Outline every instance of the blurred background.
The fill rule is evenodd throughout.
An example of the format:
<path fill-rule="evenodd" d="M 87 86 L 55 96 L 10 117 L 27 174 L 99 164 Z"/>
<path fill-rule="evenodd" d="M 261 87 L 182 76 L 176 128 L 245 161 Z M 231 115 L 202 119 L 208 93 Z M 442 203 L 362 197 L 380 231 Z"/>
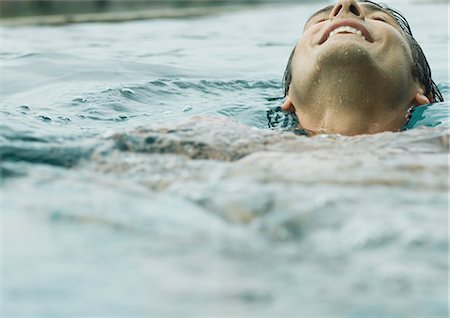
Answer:
<path fill-rule="evenodd" d="M 275 4 L 280 5 L 288 3 L 321 3 L 334 1 L 294 0 L 0 0 L 0 18 L 2 24 L 62 24 L 76 22 L 109 22 L 155 18 L 196 16 L 238 9 L 251 6 Z M 445 3 L 449 0 L 411 0 L 415 3 Z M 410 2 L 410 0 L 384 0 L 385 4 Z"/>
<path fill-rule="evenodd" d="M 127 12 L 139 12 L 143 10 L 174 9 L 199 8 L 218 7 L 225 8 L 233 6 L 239 6 L 258 5 L 270 3 L 303 2 L 308 2 L 308 0 L 304 1 L 286 0 L 0 0 L 0 16 L 3 18 L 57 15 L 95 13 L 95 14 Z"/>

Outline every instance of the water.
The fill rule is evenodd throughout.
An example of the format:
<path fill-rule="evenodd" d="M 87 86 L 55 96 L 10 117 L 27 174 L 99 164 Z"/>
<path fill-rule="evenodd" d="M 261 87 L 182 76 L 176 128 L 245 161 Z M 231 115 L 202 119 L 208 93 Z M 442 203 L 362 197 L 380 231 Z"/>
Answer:
<path fill-rule="evenodd" d="M 405 13 L 432 66 L 435 79 L 448 101 L 417 109 L 408 131 L 351 137 L 329 135 L 310 138 L 277 129 L 268 129 L 267 110 L 279 106 L 282 93 L 281 78 L 287 58 L 307 17 L 322 4 L 264 8 L 196 19 L 139 21 L 116 24 L 84 24 L 53 27 L 2 27 L 1 137 L 2 205 L 2 302 L 4 315 L 63 316 L 224 316 L 304 316 L 375 317 L 448 316 L 448 198 L 449 104 L 447 4 L 394 4 Z M 278 126 L 292 119 L 280 117 Z"/>

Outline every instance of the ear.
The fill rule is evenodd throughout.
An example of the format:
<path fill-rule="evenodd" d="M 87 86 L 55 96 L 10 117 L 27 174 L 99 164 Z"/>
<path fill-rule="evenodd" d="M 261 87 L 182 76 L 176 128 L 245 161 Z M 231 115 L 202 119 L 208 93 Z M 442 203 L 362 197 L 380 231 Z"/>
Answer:
<path fill-rule="evenodd" d="M 411 103 L 412 106 L 418 106 L 428 104 L 430 104 L 430 97 L 432 96 L 426 96 L 422 90 L 421 90 L 417 92 L 413 99 Z M 433 100 L 432 97 L 431 100 Z"/>
<path fill-rule="evenodd" d="M 281 108 L 283 111 L 290 112 L 295 112 L 295 108 L 292 102 L 289 97 L 290 96 L 287 96 L 284 102 L 281 106 Z"/>

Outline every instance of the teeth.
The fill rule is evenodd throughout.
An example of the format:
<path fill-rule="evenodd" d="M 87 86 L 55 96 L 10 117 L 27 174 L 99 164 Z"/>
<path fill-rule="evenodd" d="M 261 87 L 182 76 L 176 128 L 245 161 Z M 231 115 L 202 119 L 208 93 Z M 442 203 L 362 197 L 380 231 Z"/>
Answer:
<path fill-rule="evenodd" d="M 342 26 L 337 28 L 330 33 L 329 37 L 333 36 L 339 33 L 352 33 L 362 37 L 365 41 L 365 37 L 363 36 L 361 31 L 349 26 Z"/>

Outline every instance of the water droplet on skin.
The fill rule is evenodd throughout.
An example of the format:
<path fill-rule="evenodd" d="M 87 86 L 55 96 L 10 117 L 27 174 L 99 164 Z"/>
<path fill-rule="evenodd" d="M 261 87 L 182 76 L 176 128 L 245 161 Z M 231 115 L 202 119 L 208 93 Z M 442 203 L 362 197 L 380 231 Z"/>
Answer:
<path fill-rule="evenodd" d="M 339 98 L 339 103 L 342 104 L 343 104 L 343 102 L 341 98 Z"/>
<path fill-rule="evenodd" d="M 345 50 L 344 55 L 348 55 L 348 51 L 346 51 Z"/>
<path fill-rule="evenodd" d="M 340 83 L 342 83 L 342 79 L 338 79 L 338 83 L 342 84 Z"/>

